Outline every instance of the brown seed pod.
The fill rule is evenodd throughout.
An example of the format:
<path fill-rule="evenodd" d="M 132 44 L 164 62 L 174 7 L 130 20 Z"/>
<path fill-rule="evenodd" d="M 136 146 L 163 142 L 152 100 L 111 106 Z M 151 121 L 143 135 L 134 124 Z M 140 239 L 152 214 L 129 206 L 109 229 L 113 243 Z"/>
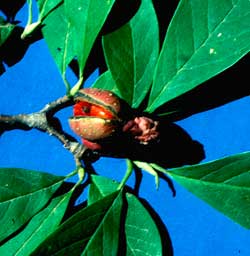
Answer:
<path fill-rule="evenodd" d="M 115 130 L 116 126 L 116 122 L 112 122 L 111 120 L 95 117 L 81 117 L 77 118 L 74 117 L 69 119 L 70 126 L 73 131 L 82 138 L 93 141 L 102 139 L 107 137 L 111 135 Z"/>
<path fill-rule="evenodd" d="M 80 90 L 75 96 L 76 103 L 74 106 L 74 116 L 69 119 L 69 123 L 72 130 L 83 139 L 83 142 L 90 141 L 97 141 L 106 138 L 110 136 L 118 129 L 120 122 L 118 115 L 121 107 L 120 100 L 115 94 L 109 91 L 93 88 L 86 88 Z"/>

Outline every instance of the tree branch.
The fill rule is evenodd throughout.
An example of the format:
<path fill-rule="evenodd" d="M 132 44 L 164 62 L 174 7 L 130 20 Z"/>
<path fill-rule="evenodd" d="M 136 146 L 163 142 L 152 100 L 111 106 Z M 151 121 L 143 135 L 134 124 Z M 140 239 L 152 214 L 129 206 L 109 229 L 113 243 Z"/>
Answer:
<path fill-rule="evenodd" d="M 62 130 L 60 121 L 54 117 L 54 114 L 60 110 L 66 107 L 73 105 L 74 103 L 73 99 L 67 96 L 64 96 L 46 105 L 38 112 L 33 113 L 29 114 L 7 115 L 0 115 L 0 136 L 3 132 L 15 129 L 20 129 L 25 130 L 36 129 L 46 133 L 51 136 L 53 136 L 59 140 L 67 150 L 69 150 L 73 155 L 77 166 L 81 166 L 81 160 L 84 159 L 84 156 L 87 150 L 85 146 L 77 142 L 73 137 L 66 133 Z"/>

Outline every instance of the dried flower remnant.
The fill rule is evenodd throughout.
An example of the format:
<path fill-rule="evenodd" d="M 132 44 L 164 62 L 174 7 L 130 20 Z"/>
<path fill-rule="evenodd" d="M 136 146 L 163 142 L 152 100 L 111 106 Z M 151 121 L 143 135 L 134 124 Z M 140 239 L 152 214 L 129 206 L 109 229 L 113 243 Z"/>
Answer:
<path fill-rule="evenodd" d="M 140 143 L 144 144 L 148 144 L 149 141 L 157 139 L 159 137 L 159 133 L 158 128 L 159 122 L 157 121 L 155 121 L 148 117 L 143 116 L 141 117 L 135 117 L 134 120 L 130 120 L 127 124 L 124 125 L 123 130 L 124 132 L 128 132 L 135 137 L 134 138 L 140 141 Z"/>

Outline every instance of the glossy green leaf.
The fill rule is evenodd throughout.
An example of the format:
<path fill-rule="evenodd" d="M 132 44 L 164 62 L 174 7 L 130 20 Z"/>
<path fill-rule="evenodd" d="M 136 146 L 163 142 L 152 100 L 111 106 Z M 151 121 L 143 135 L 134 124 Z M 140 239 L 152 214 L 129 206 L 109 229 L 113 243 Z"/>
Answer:
<path fill-rule="evenodd" d="M 108 70 L 98 77 L 98 78 L 95 82 L 92 87 L 97 88 L 103 89 L 105 90 L 109 90 L 113 92 L 117 95 L 122 98 L 122 96 L 112 76 L 110 71 Z"/>
<path fill-rule="evenodd" d="M 65 10 L 64 5 L 60 5 L 55 9 L 44 19 L 43 23 L 42 32 L 46 42 L 53 57 L 56 63 L 61 74 L 65 74 L 68 65 L 72 60 L 75 56 L 73 48 L 73 39 L 70 25 L 67 20 L 65 16 Z"/>
<path fill-rule="evenodd" d="M 97 175 L 92 175 L 91 178 L 91 184 L 89 188 L 88 197 L 88 205 L 92 204 L 96 202 L 104 197 L 109 195 L 109 194 L 113 193 L 118 190 L 117 189 L 119 185 L 119 183 L 113 180 L 111 180 L 105 177 Z"/>
<path fill-rule="evenodd" d="M 102 222 L 98 227 L 98 228 L 85 248 L 81 256 L 94 255 L 102 255 L 104 256 L 117 255 L 119 243 L 120 227 L 120 220 L 123 203 L 122 198 L 122 192 L 118 196 L 108 211 L 105 215 Z"/>
<path fill-rule="evenodd" d="M 29 220 L 34 215 L 43 208 L 48 201 L 63 182 L 64 178 L 45 173 L 34 171 L 30 171 L 22 169 L 10 168 L 0 168 L 0 227 L 1 225 L 0 234 L 0 241 L 7 237 L 18 229 Z"/>
<path fill-rule="evenodd" d="M 39 9 L 39 20 L 43 20 L 49 13 L 61 3 L 64 1 L 61 0 L 37 0 L 37 4 Z"/>
<path fill-rule="evenodd" d="M 145 255 L 152 256 L 162 256 L 162 247 L 161 238 L 157 227 L 153 219 L 149 213 L 139 200 L 134 195 L 127 193 L 126 197 L 128 204 L 128 209 L 125 222 L 125 229 L 127 249 L 126 255 L 129 256 Z"/>
<path fill-rule="evenodd" d="M 249 229 L 250 227 L 250 152 L 246 152 L 237 155 L 231 156 L 207 163 L 173 169 L 169 171 L 169 175 L 175 180 L 194 194 L 239 224 Z"/>
<path fill-rule="evenodd" d="M 70 25 L 70 30 L 72 33 L 73 46 L 75 54 L 77 57 L 80 70 L 83 70 L 84 66 L 94 42 L 104 23 L 115 1 L 116 0 L 84 0 L 86 1 L 78 0 L 65 0 L 65 12 Z"/>
<path fill-rule="evenodd" d="M 126 193 L 126 198 L 128 207 L 126 214 L 125 223 L 126 251 L 126 255 L 136 256 L 137 255 L 162 255 L 162 251 L 161 238 L 157 227 L 153 219 L 149 213 L 136 196 Z M 92 183 L 89 192 L 88 202 L 93 203 L 108 195 L 113 192 L 117 190 L 119 183 L 113 180 L 100 176 L 92 175 Z"/>
<path fill-rule="evenodd" d="M 60 196 L 53 199 L 49 205 L 43 210 L 33 217 L 24 230 L 17 235 L 6 243 L 0 247 L 0 255 L 8 255 L 25 256 L 29 255 L 56 229 L 59 225 L 63 217 L 69 202 L 70 197 L 72 193 L 71 191 L 65 195 Z"/>
<path fill-rule="evenodd" d="M 13 30 L 15 27 L 15 25 L 9 23 L 5 23 L 7 22 L 0 16 L 0 46 L 6 41 L 11 34 Z"/>
<path fill-rule="evenodd" d="M 153 78 L 153 74 L 159 51 L 159 34 L 156 14 L 151 0 L 143 0 L 139 9 L 135 16 L 126 24 L 118 30 L 108 35 L 104 36 L 103 41 L 103 46 L 107 63 L 114 80 L 118 87 L 123 98 L 134 107 L 138 107 L 148 92 Z"/>
<path fill-rule="evenodd" d="M 152 112 L 158 107 L 168 101 L 190 90 L 234 64 L 250 50 L 250 28 L 249 24 L 250 20 L 250 1 L 246 0 L 235 0 L 231 1 L 225 0 L 182 0 L 179 5 L 168 29 L 161 52 L 154 77 L 154 81 L 149 100 L 147 111 Z"/>
<path fill-rule="evenodd" d="M 37 255 L 49 256 L 54 255 L 60 256 L 69 255 L 73 256 L 86 255 L 117 255 L 120 223 L 120 216 L 122 204 L 122 197 L 121 193 L 116 192 L 79 211 L 61 225 L 32 255 L 36 256 Z"/>

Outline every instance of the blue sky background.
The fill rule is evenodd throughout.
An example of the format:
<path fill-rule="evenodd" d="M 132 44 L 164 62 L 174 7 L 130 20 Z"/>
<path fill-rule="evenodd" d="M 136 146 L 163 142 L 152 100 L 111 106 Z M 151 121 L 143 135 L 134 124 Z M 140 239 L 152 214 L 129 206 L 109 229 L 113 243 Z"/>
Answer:
<path fill-rule="evenodd" d="M 178 185 L 174 183 L 177 193 L 176 197 L 173 196 L 166 182 L 161 181 L 159 190 L 155 190 L 154 178 L 148 174 L 144 172 L 140 192 L 140 196 L 148 201 L 162 219 L 170 235 L 175 256 L 250 256 L 250 232 L 232 221 Z M 0 114 L 8 114 L 29 113 L 40 110 L 45 104 L 64 95 L 65 88 L 60 75 L 44 40 L 41 40 L 30 46 L 23 59 L 12 67 L 6 67 L 6 71 L 0 78 L 1 89 L 0 100 Z M 187 131 L 192 138 L 203 144 L 206 156 L 203 162 L 217 159 L 229 155 L 246 151 L 250 149 L 249 130 L 250 123 L 249 112 L 250 97 L 243 98 L 214 109 L 197 114 L 176 123 Z M 64 175 L 72 171 L 75 166 L 71 154 L 54 138 L 35 130 L 25 131 L 16 130 L 2 134 L 0 141 L 0 167 L 18 167 L 47 172 L 59 175 Z M 123 159 L 102 158 L 94 165 L 98 174 L 120 180 L 125 172 L 125 163 Z M 67 121 L 72 111 L 71 107 L 57 113 L 64 126 L 65 130 L 72 134 Z M 97 76 L 97 71 L 88 81 L 90 85 Z M 135 176 L 132 176 L 127 184 L 133 186 Z M 19 13 L 18 17 L 22 20 L 25 11 Z M 74 75 L 70 73 L 71 79 L 75 79 Z"/>

